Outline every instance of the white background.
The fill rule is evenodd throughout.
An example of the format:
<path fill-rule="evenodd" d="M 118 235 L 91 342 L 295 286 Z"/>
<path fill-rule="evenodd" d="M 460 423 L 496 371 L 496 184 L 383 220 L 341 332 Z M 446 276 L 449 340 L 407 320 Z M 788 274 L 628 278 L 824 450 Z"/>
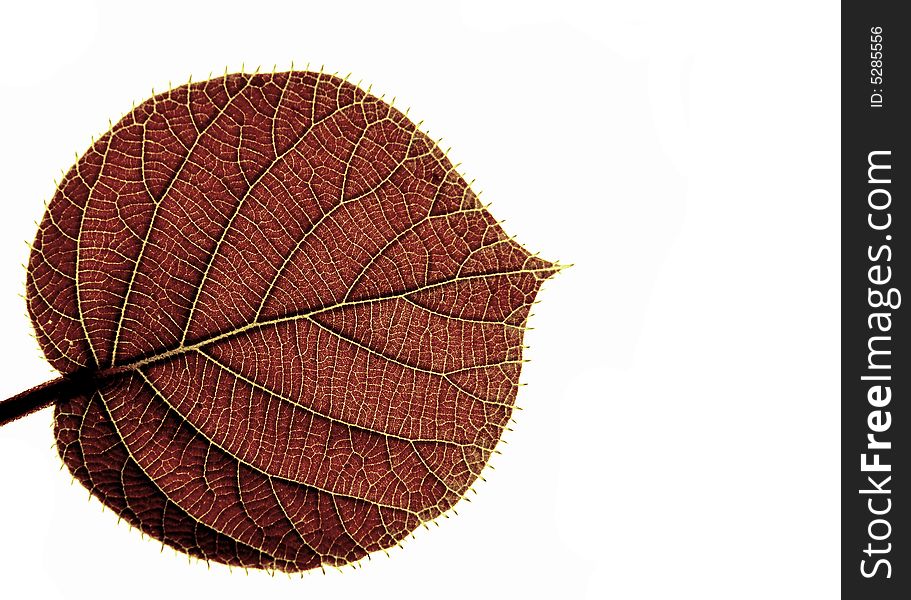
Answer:
<path fill-rule="evenodd" d="M 838 590 L 839 4 L 830 2 L 767 2 L 758 10 L 733 2 L 501 3 L 455 0 L 443 3 L 321 3 L 210 2 L 10 4 L 0 20 L 0 128 L 0 233 L 1 397 L 54 377 L 31 336 L 22 298 L 27 245 L 60 173 L 123 113 L 156 90 L 228 70 L 319 65 L 374 85 L 440 137 L 512 234 L 542 256 L 576 264 L 545 285 L 533 320 L 517 425 L 471 504 L 459 504 L 459 515 L 354 569 L 290 579 L 191 562 L 122 524 L 58 467 L 48 409 L 0 430 L 0 589 L 6 598 L 438 598 L 832 598 Z"/>

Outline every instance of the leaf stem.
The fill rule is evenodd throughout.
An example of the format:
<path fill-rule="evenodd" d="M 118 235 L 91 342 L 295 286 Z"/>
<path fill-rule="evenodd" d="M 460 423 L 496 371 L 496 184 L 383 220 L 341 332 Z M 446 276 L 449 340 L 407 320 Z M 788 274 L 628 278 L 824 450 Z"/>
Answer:
<path fill-rule="evenodd" d="M 24 391 L 6 400 L 0 401 L 0 427 L 43 408 L 74 397 L 90 389 L 95 378 L 90 370 L 84 370 L 75 372 L 41 384 Z"/>

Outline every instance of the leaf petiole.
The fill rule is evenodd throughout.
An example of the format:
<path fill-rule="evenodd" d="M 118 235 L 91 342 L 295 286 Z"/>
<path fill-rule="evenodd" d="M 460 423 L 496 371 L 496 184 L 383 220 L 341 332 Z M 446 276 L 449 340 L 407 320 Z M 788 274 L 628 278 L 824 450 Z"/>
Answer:
<path fill-rule="evenodd" d="M 87 369 L 78 371 L 38 385 L 0 402 L 0 427 L 36 411 L 87 392 L 97 385 L 97 376 L 94 371 Z"/>

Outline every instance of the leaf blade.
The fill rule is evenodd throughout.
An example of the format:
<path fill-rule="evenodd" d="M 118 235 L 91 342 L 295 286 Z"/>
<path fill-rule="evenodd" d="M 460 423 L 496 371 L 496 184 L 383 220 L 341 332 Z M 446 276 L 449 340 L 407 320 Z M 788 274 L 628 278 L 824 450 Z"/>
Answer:
<path fill-rule="evenodd" d="M 295 72 L 264 75 L 235 75 L 179 87 L 144 102 L 94 144 L 65 178 L 39 229 L 29 267 L 27 304 L 46 357 L 63 373 L 96 364 L 101 383 L 98 393 L 57 405 L 58 449 L 74 475 L 106 503 L 146 532 L 188 553 L 231 564 L 292 571 L 350 562 L 397 543 L 416 527 L 450 509 L 476 480 L 510 420 L 522 359 L 524 325 L 539 285 L 558 269 L 509 239 L 440 149 L 402 113 L 353 85 L 325 74 Z M 132 487 L 106 482 L 117 469 L 136 478 Z M 72 424 L 88 419 L 104 435 L 94 439 Z M 171 526 L 151 526 L 142 514 L 168 515 Z M 187 531 L 200 531 L 198 544 Z"/>

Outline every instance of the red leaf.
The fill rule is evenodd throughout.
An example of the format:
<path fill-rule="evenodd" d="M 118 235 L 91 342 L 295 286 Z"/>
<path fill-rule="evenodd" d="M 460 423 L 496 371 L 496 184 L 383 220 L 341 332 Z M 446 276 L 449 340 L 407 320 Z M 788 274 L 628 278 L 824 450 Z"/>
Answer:
<path fill-rule="evenodd" d="M 56 369 L 78 380 L 84 392 L 56 405 L 57 445 L 67 467 L 95 496 L 144 532 L 192 555 L 233 565 L 293 571 L 344 564 L 400 542 L 417 526 L 444 513 L 463 496 L 481 472 L 511 415 L 521 366 L 524 325 L 539 285 L 559 268 L 530 254 L 504 233 L 439 148 L 404 115 L 368 93 L 337 78 L 311 72 L 235 75 L 180 87 L 145 101 L 96 142 L 67 174 L 41 223 L 28 268 L 28 308 L 44 353 Z"/>

